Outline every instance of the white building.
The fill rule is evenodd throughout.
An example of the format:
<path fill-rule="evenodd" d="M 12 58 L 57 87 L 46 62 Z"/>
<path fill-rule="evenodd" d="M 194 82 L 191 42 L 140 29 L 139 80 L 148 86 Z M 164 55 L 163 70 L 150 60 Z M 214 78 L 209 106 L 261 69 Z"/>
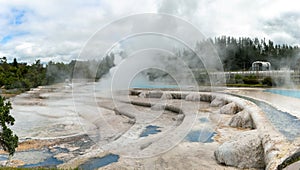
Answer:
<path fill-rule="evenodd" d="M 267 71 L 271 70 L 271 64 L 270 62 L 256 61 L 252 63 L 252 65 L 251 70 L 254 71 Z"/>

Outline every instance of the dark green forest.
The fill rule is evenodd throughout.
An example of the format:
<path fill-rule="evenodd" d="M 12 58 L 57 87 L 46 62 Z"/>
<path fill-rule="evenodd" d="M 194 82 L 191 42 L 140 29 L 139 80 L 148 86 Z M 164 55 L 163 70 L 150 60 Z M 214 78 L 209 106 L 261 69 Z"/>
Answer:
<path fill-rule="evenodd" d="M 41 85 L 48 85 L 56 83 L 63 82 L 67 79 L 71 80 L 73 78 L 86 78 L 98 81 L 102 77 L 109 72 L 110 68 L 114 67 L 114 54 L 110 53 L 100 61 L 80 61 L 72 60 L 70 63 L 56 62 L 49 61 L 46 65 L 41 64 L 40 60 L 36 60 L 33 64 L 30 65 L 26 63 L 19 63 L 16 58 L 10 63 L 7 62 L 7 58 L 5 57 L 0 58 L 0 85 L 1 89 L 22 89 L 26 90 Z M 298 46 L 293 46 L 286 44 L 275 44 L 270 40 L 266 41 L 265 39 L 238 38 L 224 36 L 199 42 L 196 45 L 195 50 L 208 43 L 213 45 L 222 61 L 225 71 L 233 71 L 250 70 L 252 62 L 259 60 L 260 61 L 267 61 L 272 63 L 272 69 L 288 68 L 296 70 L 300 70 L 300 50 Z M 194 57 L 186 51 L 184 49 L 179 56 L 186 58 Z M 192 68 L 197 68 L 202 63 L 194 62 L 190 62 Z M 203 78 L 199 77 L 199 83 Z"/>
<path fill-rule="evenodd" d="M 214 40 L 210 39 L 208 40 L 214 45 L 217 50 L 220 57 L 223 63 L 224 71 L 233 71 L 248 70 L 251 68 L 251 64 L 255 61 L 269 61 L 272 65 L 272 69 L 277 70 L 283 68 L 289 68 L 295 70 L 299 70 L 300 58 L 300 50 L 298 46 L 293 46 L 286 44 L 275 44 L 270 40 L 267 41 L 264 39 L 259 40 L 258 38 L 250 39 L 252 38 L 238 38 L 238 39 L 231 37 L 221 36 L 223 37 L 216 37 Z"/>
<path fill-rule="evenodd" d="M 25 90 L 42 85 L 50 85 L 56 83 L 64 82 L 66 79 L 79 78 L 84 78 L 93 79 L 97 81 L 104 75 L 109 72 L 109 69 L 114 66 L 114 56 L 112 53 L 110 56 L 106 56 L 103 60 L 99 61 L 77 61 L 73 60 L 69 63 L 58 62 L 54 62 L 50 61 L 45 65 L 41 64 L 40 60 L 36 60 L 35 63 L 30 65 L 26 63 L 18 63 L 17 59 L 15 58 L 12 63 L 8 63 L 6 57 L 0 58 L 0 85 L 1 89 L 20 89 Z"/>
<path fill-rule="evenodd" d="M 0 85 L 2 89 L 6 89 L 23 88 L 28 88 L 35 87 L 39 85 L 46 84 L 46 70 L 40 62 L 40 60 L 37 60 L 34 64 L 30 65 L 28 65 L 25 63 L 18 63 L 16 58 L 12 63 L 8 63 L 6 57 L 2 57 L 0 60 Z"/>

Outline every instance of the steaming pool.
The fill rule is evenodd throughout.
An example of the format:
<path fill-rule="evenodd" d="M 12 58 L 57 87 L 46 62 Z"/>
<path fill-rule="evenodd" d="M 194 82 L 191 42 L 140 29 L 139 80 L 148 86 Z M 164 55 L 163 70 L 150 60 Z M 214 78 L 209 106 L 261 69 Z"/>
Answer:
<path fill-rule="evenodd" d="M 268 89 L 263 91 L 264 92 L 269 92 L 275 94 L 277 94 L 290 97 L 299 98 L 300 98 L 300 91 L 298 90 L 292 90 L 276 89 Z"/>
<path fill-rule="evenodd" d="M 177 85 L 171 85 L 155 84 L 147 84 L 149 85 L 141 84 L 136 84 L 138 85 L 132 85 L 130 88 L 146 89 L 178 89 L 181 88 Z"/>

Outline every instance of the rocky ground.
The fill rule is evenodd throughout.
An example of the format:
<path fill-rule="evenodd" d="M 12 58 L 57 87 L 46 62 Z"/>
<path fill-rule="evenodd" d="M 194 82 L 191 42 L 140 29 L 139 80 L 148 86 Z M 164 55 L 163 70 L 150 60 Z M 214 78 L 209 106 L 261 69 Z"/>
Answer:
<path fill-rule="evenodd" d="M 20 137 L 22 141 L 13 160 L 12 166 L 38 163 L 32 155 L 40 155 L 42 159 L 54 158 L 60 162 L 59 168 L 74 168 L 96 157 L 103 157 L 112 153 L 119 156 L 117 161 L 102 167 L 104 169 L 233 169 L 244 168 L 261 169 L 266 167 L 272 169 L 282 162 L 297 146 L 286 143 L 284 138 L 277 132 L 273 128 L 262 112 L 254 105 L 236 98 L 220 94 L 167 91 L 155 91 L 139 90 L 114 94 L 104 93 L 97 89 L 97 85 L 93 83 L 79 83 L 71 85 L 64 84 L 34 89 L 10 99 L 13 105 L 12 113 L 16 119 L 16 123 L 13 129 Z M 149 126 L 155 127 L 159 130 L 152 134 L 141 136 Z"/>

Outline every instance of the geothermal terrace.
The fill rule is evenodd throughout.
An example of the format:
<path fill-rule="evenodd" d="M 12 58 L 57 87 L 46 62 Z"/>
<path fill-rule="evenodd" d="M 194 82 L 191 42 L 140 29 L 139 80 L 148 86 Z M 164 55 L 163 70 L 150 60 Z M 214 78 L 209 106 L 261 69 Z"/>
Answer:
<path fill-rule="evenodd" d="M 237 169 L 245 168 L 264 169 L 288 168 L 286 166 L 299 153 L 300 139 L 299 129 L 290 128 L 269 117 L 260 107 L 245 98 L 249 98 L 259 101 L 263 101 L 291 114 L 286 116 L 288 121 L 293 121 L 292 127 L 299 127 L 299 112 L 292 110 L 288 110 L 287 102 L 275 102 L 263 97 L 265 93 L 261 90 L 251 91 L 243 89 L 229 89 L 219 92 L 201 92 L 166 90 L 133 89 L 128 91 L 120 91 L 109 93 L 98 90 L 97 83 L 79 83 L 75 84 L 61 84 L 37 88 L 10 99 L 13 105 L 12 113 L 16 120 L 13 129 L 22 141 L 13 159 L 12 166 L 19 166 L 30 167 L 41 166 L 65 168 L 72 168 L 79 167 L 85 169 L 101 168 L 106 169 L 128 169 L 132 168 L 143 169 Z M 0 158 L 7 157 L 3 152 Z M 297 98 L 292 100 L 295 102 L 300 103 Z M 270 96 L 275 94 L 266 94 Z"/>

